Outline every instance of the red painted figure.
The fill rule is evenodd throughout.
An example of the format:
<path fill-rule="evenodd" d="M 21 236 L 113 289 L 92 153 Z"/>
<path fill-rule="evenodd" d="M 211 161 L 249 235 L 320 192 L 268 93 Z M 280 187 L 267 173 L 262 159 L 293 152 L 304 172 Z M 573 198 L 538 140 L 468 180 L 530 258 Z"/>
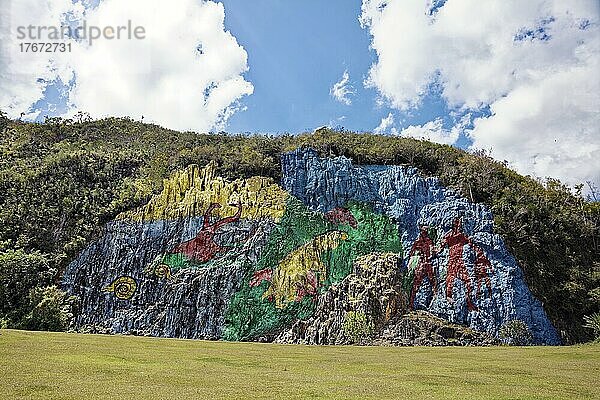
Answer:
<path fill-rule="evenodd" d="M 471 298 L 472 289 L 471 282 L 463 257 L 464 246 L 471 243 L 470 239 L 462 232 L 461 219 L 457 217 L 454 221 L 452 230 L 446 235 L 441 244 L 441 247 L 448 246 L 449 250 L 449 257 L 446 280 L 446 295 L 449 301 L 452 301 L 452 293 L 455 280 L 460 279 L 465 283 L 467 290 L 467 306 L 469 310 L 474 311 L 478 308 L 472 303 Z"/>
<path fill-rule="evenodd" d="M 474 268 L 475 276 L 477 283 L 477 294 L 479 297 L 482 281 L 485 281 L 485 284 L 488 290 L 490 297 L 492 293 L 491 282 L 488 272 L 489 271 L 493 273 L 493 268 L 490 262 L 483 252 L 483 250 L 478 247 L 474 246 L 476 253 L 476 258 L 474 264 Z"/>
<path fill-rule="evenodd" d="M 306 296 L 312 296 L 317 293 L 318 281 L 316 274 L 312 271 L 307 271 L 306 282 L 303 284 L 298 281 L 297 290 L 295 301 L 299 302 Z"/>
<path fill-rule="evenodd" d="M 432 256 L 434 246 L 433 242 L 428 235 L 428 227 L 423 225 L 420 229 L 420 235 L 414 243 L 409 254 L 409 258 L 416 254 L 419 256 L 419 260 L 414 272 L 414 277 L 409 306 L 414 309 L 414 299 L 417 292 L 425 277 L 429 279 L 430 284 L 434 287 L 433 291 L 435 294 L 437 287 L 437 283 L 434 274 L 432 262 Z"/>
<path fill-rule="evenodd" d="M 251 287 L 255 287 L 260 285 L 263 281 L 263 280 L 270 281 L 271 281 L 273 272 L 274 271 L 270 268 L 265 268 L 265 269 L 257 271 L 254 273 L 252 278 L 249 283 L 250 288 Z"/>
<path fill-rule="evenodd" d="M 356 230 L 358 224 L 356 219 L 348 209 L 340 207 L 337 207 L 329 211 L 324 214 L 325 219 L 333 223 L 340 224 L 345 224 L 350 226 Z"/>
<path fill-rule="evenodd" d="M 214 241 L 214 237 L 218 229 L 226 225 L 237 221 L 241 218 L 242 204 L 237 205 L 238 209 L 235 215 L 221 219 L 211 225 L 210 221 L 210 217 L 213 210 L 222 207 L 217 203 L 211 203 L 209 207 L 204 214 L 203 225 L 200 231 L 195 238 L 178 245 L 172 250 L 172 253 L 178 253 L 186 255 L 190 259 L 200 263 L 206 262 L 212 259 L 218 254 L 227 251 L 227 248 L 222 247 Z"/>

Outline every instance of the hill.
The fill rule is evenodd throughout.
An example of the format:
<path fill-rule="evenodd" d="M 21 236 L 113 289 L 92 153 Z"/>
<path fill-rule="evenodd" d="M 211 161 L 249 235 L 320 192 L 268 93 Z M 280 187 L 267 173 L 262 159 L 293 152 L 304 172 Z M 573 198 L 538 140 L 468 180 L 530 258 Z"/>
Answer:
<path fill-rule="evenodd" d="M 41 290 L 29 299 L 23 294 L 36 287 L 42 288 L 60 280 L 67 266 L 85 247 L 101 236 L 105 225 L 122 213 L 142 206 L 163 190 L 163 179 L 193 164 L 203 166 L 215 161 L 217 174 L 231 180 L 262 176 L 279 182 L 282 178 L 281 154 L 298 148 L 309 147 L 326 157 L 345 156 L 357 165 L 412 165 L 424 176 L 437 176 L 441 182 L 472 202 L 485 204 L 493 213 L 496 232 L 503 237 L 507 247 L 523 270 L 526 282 L 534 296 L 541 301 L 552 322 L 566 343 L 588 340 L 590 333 L 582 328 L 583 316 L 598 312 L 600 304 L 599 282 L 600 278 L 599 242 L 600 208 L 597 203 L 588 203 L 556 181 L 541 182 L 520 175 L 483 154 L 472 154 L 447 146 L 409 139 L 323 130 L 314 134 L 284 135 L 275 137 L 215 135 L 176 132 L 126 119 L 108 119 L 97 121 L 78 121 L 50 120 L 43 124 L 28 124 L 4 119 L 0 124 L 3 129 L 0 145 L 0 188 L 4 194 L 0 199 L 0 263 L 4 302 L 0 313 L 9 326 L 32 328 L 61 328 L 60 317 L 40 322 L 35 313 L 40 300 L 53 294 Z M 15 280 L 19 282 L 17 289 L 5 290 Z"/>

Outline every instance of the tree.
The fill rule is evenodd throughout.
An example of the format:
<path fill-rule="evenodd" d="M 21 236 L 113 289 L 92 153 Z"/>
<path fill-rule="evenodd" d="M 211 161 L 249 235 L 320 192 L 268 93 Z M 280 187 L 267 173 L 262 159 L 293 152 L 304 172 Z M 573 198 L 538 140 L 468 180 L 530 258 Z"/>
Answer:
<path fill-rule="evenodd" d="M 584 316 L 584 323 L 585 321 L 584 327 L 590 329 L 594 332 L 595 341 L 600 341 L 600 313 L 595 313 L 593 314 L 588 316 Z"/>
<path fill-rule="evenodd" d="M 46 256 L 36 251 L 30 253 L 26 253 L 20 250 L 9 250 L 0 254 L 0 319 L 4 319 L 9 327 L 16 327 L 27 314 L 30 310 L 30 300 L 29 295 L 32 289 L 50 284 L 56 272 L 50 268 L 49 261 Z"/>
<path fill-rule="evenodd" d="M 54 286 L 50 286 L 43 288 L 38 287 L 31 290 L 29 297 L 31 309 L 20 324 L 22 328 L 29 330 L 54 331 L 65 331 L 68 327 L 70 321 L 73 316 L 72 309 L 76 300 L 76 296 L 70 296 L 65 292 Z"/>
<path fill-rule="evenodd" d="M 521 320 L 516 319 L 506 322 L 500 329 L 499 334 L 499 338 L 506 344 L 516 346 L 527 346 L 533 344 L 533 337 L 530 331 L 528 326 Z"/>

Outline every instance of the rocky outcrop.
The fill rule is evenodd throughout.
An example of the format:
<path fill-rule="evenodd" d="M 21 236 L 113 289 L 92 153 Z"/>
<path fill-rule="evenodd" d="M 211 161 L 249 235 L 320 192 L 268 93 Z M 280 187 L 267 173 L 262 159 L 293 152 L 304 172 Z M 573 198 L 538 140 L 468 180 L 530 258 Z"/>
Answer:
<path fill-rule="evenodd" d="M 365 318 L 365 322 L 372 327 L 373 332 L 368 332 L 368 336 L 377 336 L 380 327 L 387 323 L 393 316 L 404 314 L 407 310 L 407 300 L 401 289 L 402 275 L 399 263 L 402 259 L 396 254 L 370 254 L 358 258 L 354 263 L 353 272 L 337 285 L 333 285 L 325 292 L 318 297 L 317 303 L 313 316 L 305 320 L 299 320 L 294 323 L 291 328 L 278 336 L 276 342 L 283 343 L 306 344 L 325 344 L 329 345 L 354 343 L 354 338 L 350 337 L 346 324 L 347 316 L 358 313 Z"/>
<path fill-rule="evenodd" d="M 376 339 L 371 343 L 375 345 L 394 346 L 481 346 L 498 345 L 500 341 L 488 333 L 476 331 L 465 326 L 450 323 L 425 311 L 417 311 L 407 314 L 398 316 L 388 322 L 379 332 Z"/>
<path fill-rule="evenodd" d="M 501 237 L 494 233 L 493 214 L 482 205 L 474 204 L 439 185 L 437 179 L 421 177 L 414 168 L 402 166 L 355 166 L 347 158 L 321 158 L 312 150 L 298 150 L 282 156 L 283 177 L 281 186 L 263 176 L 229 181 L 216 175 L 214 163 L 202 168 L 193 165 L 165 180 L 163 191 L 141 208 L 123 214 L 107 225 L 104 235 L 68 266 L 63 278 L 63 288 L 80 299 L 72 328 L 84 331 L 204 339 L 253 340 L 267 339 L 287 343 L 328 344 L 369 343 L 396 345 L 491 344 L 503 325 L 515 319 L 525 322 L 537 344 L 561 343 L 540 302 L 533 297 L 514 258 L 508 252 Z"/>
<path fill-rule="evenodd" d="M 408 298 L 401 287 L 403 275 L 399 266 L 402 258 L 395 254 L 369 254 L 356 260 L 352 274 L 320 296 L 313 316 L 305 320 L 300 320 L 294 323 L 291 328 L 278 336 L 275 341 L 279 343 L 296 344 L 334 345 L 347 344 L 361 344 L 395 346 L 421 345 L 426 346 L 446 346 L 450 345 L 471 346 L 480 346 L 498 344 L 498 340 L 488 333 L 476 331 L 465 326 L 450 323 L 425 311 L 408 312 Z M 353 337 L 348 326 L 348 316 L 364 316 L 366 332 L 360 337 Z"/>
<path fill-rule="evenodd" d="M 368 202 L 377 211 L 395 220 L 402 235 L 405 263 L 408 272 L 427 275 L 430 268 L 434 273 L 434 282 L 424 278 L 414 290 L 414 301 L 411 308 L 426 310 L 447 321 L 467 325 L 476 330 L 496 335 L 503 324 L 516 319 L 524 321 L 531 331 L 536 343 L 560 344 L 559 336 L 547 317 L 540 302 L 532 296 L 526 284 L 521 270 L 506 248 L 501 237 L 493 232 L 493 215 L 484 205 L 472 203 L 440 185 L 437 179 L 421 177 L 415 168 L 403 166 L 354 166 L 348 158 L 321 158 L 313 150 L 298 150 L 282 156 L 283 179 L 281 184 L 289 193 L 303 201 L 310 208 L 324 213 L 354 201 Z M 430 255 L 413 248 L 424 226 L 432 237 Z M 461 225 L 456 234 L 452 234 L 454 224 L 458 219 Z"/>

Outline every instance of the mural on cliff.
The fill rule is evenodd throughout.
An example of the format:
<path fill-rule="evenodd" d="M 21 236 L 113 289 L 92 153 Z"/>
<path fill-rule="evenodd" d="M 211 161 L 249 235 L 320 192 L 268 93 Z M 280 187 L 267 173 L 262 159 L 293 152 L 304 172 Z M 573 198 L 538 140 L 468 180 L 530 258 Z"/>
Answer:
<path fill-rule="evenodd" d="M 311 211 L 297 199 L 289 197 L 284 217 L 274 228 L 256 266 L 250 269 L 241 288 L 232 298 L 225 322 L 224 338 L 231 340 L 273 339 L 275 335 L 298 319 L 305 319 L 313 314 L 316 299 L 330 287 L 340 282 L 352 272 L 353 264 L 357 257 L 375 252 L 402 252 L 402 246 L 397 228 L 387 216 L 374 213 L 369 204 L 353 202 L 346 205 L 345 214 L 352 215 L 352 219 L 329 219 L 326 214 Z"/>
<path fill-rule="evenodd" d="M 462 230 L 462 219 L 458 217 L 454 219 L 452 230 L 447 233 L 437 248 L 429 235 L 430 227 L 421 225 L 419 235 L 413 244 L 409 256 L 409 262 L 408 273 L 406 277 L 410 293 L 410 307 L 414 308 L 415 295 L 427 277 L 432 296 L 437 293 L 438 280 L 445 281 L 446 298 L 449 303 L 453 303 L 453 291 L 456 281 L 460 280 L 466 288 L 465 299 L 468 311 L 475 311 L 479 309 L 474 305 L 473 280 L 477 287 L 476 297 L 480 296 L 481 286 L 483 282 L 488 290 L 488 296 L 492 297 L 490 273 L 493 269 L 483 250 L 476 245 Z M 446 268 L 445 279 L 439 272 L 439 266 L 434 269 L 433 263 L 439 264 L 437 255 L 444 247 L 448 247 L 449 253 Z M 468 245 L 475 253 L 474 261 L 472 260 L 474 275 L 472 280 L 467 268 L 464 251 Z"/>
<path fill-rule="evenodd" d="M 560 342 L 540 303 L 529 293 L 521 271 L 499 236 L 494 234 L 492 214 L 482 205 L 471 203 L 439 185 L 435 178 L 422 178 L 414 168 L 399 166 L 355 166 L 346 158 L 320 158 L 313 150 L 299 150 L 282 155 L 283 176 L 281 186 L 263 176 L 229 181 L 215 175 L 214 163 L 202 168 L 193 165 L 165 180 L 163 191 L 139 209 L 125 213 L 107 225 L 105 234 L 70 264 L 64 276 L 64 289 L 80 297 L 80 309 L 74 321 L 75 329 L 173 337 L 237 340 L 256 340 L 311 343 L 347 343 L 349 339 L 343 332 L 345 319 L 358 314 L 378 332 L 397 332 L 389 325 L 412 310 L 422 310 L 451 323 L 460 324 L 496 337 L 501 326 L 514 318 L 527 323 L 537 343 L 555 344 Z M 371 269 L 366 263 L 382 266 Z"/>
<path fill-rule="evenodd" d="M 137 288 L 137 284 L 134 278 L 123 276 L 116 279 L 109 285 L 102 289 L 104 292 L 108 292 L 113 293 L 116 298 L 123 300 L 128 300 L 132 298 Z"/>

